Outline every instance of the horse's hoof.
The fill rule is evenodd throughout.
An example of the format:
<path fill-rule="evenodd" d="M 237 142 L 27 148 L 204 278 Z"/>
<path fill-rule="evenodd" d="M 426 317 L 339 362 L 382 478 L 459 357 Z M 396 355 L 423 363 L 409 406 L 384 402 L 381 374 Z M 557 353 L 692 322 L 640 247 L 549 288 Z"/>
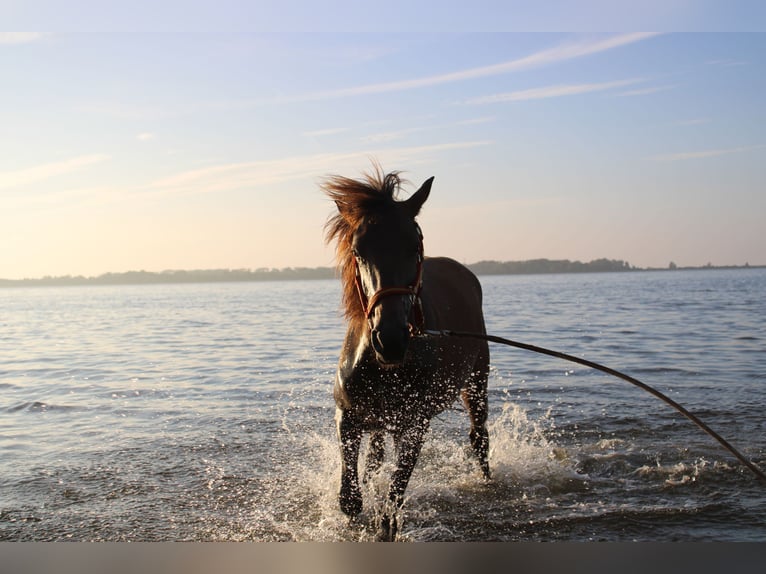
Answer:
<path fill-rule="evenodd" d="M 376 534 L 375 540 L 381 542 L 394 542 L 396 537 L 398 528 L 396 516 L 389 517 L 387 514 L 381 517 L 380 525 Z"/>

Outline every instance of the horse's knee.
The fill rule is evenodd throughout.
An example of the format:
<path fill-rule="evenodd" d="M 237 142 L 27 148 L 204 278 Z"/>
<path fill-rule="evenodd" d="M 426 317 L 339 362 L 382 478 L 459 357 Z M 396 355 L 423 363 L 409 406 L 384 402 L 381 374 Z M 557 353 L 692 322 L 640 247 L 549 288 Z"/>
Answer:
<path fill-rule="evenodd" d="M 381 433 L 374 433 L 370 436 L 369 447 L 365 463 L 365 469 L 362 481 L 366 483 L 370 476 L 379 470 L 382 465 L 385 455 L 385 436 Z"/>

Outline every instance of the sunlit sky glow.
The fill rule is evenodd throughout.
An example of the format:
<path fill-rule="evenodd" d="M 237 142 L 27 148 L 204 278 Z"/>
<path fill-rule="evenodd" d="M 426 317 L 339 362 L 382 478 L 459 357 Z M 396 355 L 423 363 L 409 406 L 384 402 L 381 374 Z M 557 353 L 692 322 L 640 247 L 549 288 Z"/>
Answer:
<path fill-rule="evenodd" d="M 421 215 L 427 254 L 449 255 L 461 261 L 566 258 L 586 261 L 605 256 L 643 266 L 766 263 L 766 135 L 766 34 L 529 33 L 116 33 L 0 33 L 0 230 L 0 278 L 148 270 L 325 266 L 333 264 L 333 250 L 323 243 L 323 225 L 334 207 L 317 188 L 322 175 L 359 175 L 375 157 L 386 170 L 402 170 L 412 192 L 425 178 L 436 176 L 431 196 Z"/>

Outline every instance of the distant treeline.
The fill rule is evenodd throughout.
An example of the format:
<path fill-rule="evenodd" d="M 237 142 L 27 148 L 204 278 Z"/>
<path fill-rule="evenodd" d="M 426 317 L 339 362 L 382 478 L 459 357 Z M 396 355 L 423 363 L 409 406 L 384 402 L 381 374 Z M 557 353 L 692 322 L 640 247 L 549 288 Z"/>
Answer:
<path fill-rule="evenodd" d="M 134 271 L 119 273 L 108 273 L 93 277 L 77 276 L 48 276 L 38 279 L 0 280 L 0 286 L 22 286 L 113 285 L 179 283 L 234 282 L 315 279 L 335 278 L 335 270 L 329 267 L 307 268 L 267 269 L 254 269 L 170 270 L 160 272 Z"/>
<path fill-rule="evenodd" d="M 603 258 L 584 263 L 579 261 L 561 260 L 538 259 L 523 261 L 510 261 L 506 262 L 490 261 L 481 261 L 468 266 L 472 271 L 479 275 L 518 274 L 574 273 L 591 272 L 609 272 L 638 270 L 627 262 L 620 260 L 612 260 Z"/>
<path fill-rule="evenodd" d="M 77 276 L 63 276 L 16 280 L 0 279 L 0 287 L 27 286 L 111 285 L 226 282 L 304 280 L 338 278 L 334 268 L 326 267 L 318 267 L 312 268 L 298 267 L 294 268 L 272 269 L 266 268 L 254 269 L 170 270 L 160 272 L 134 271 L 119 273 L 108 273 L 93 277 Z M 533 274 L 643 271 L 648 269 L 637 268 L 625 261 L 601 258 L 585 263 L 579 261 L 538 259 L 523 261 L 481 261 L 467 266 L 478 275 Z M 679 267 L 672 263 L 666 269 L 725 269 L 758 267 L 749 265 L 714 267 L 709 264 L 702 267 Z"/>

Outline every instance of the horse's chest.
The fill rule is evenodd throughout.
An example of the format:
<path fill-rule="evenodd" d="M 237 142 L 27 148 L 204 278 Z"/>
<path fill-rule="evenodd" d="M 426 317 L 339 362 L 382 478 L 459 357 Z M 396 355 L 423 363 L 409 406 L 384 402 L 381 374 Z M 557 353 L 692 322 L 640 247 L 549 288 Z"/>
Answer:
<path fill-rule="evenodd" d="M 338 378 L 342 400 L 338 402 L 340 407 L 352 413 L 366 426 L 372 428 L 385 428 L 391 430 L 426 418 L 430 418 L 454 402 L 459 392 L 459 385 L 447 379 L 441 378 L 434 372 L 427 372 L 418 369 L 401 371 L 396 369 L 386 370 L 372 366 L 368 368 L 360 367 Z"/>

